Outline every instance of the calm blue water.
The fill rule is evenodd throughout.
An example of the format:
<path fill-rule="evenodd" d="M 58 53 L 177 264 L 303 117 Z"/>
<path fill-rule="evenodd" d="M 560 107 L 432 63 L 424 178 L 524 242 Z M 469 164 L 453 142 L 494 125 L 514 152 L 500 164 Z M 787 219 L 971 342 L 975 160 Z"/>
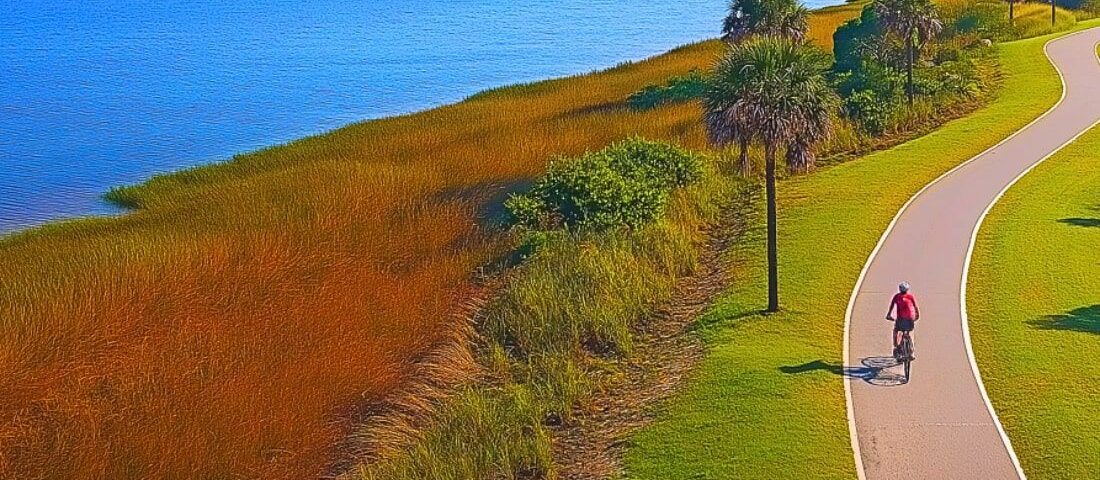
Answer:
<path fill-rule="evenodd" d="M 667 48 L 716 35 L 727 0 L 418 0 L 201 2 L 185 0 L 0 0 L 0 233 L 60 217 L 113 212 L 98 197 L 111 186 L 138 182 L 149 175 L 222 159 L 238 153 L 316 133 L 359 120 L 413 111 L 449 102 L 493 86 L 587 71 L 656 54 Z"/>

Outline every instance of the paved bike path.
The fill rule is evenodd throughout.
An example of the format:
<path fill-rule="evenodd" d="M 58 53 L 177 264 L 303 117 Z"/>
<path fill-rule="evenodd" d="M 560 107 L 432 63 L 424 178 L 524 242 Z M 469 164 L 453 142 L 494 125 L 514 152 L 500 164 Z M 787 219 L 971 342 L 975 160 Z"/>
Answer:
<path fill-rule="evenodd" d="M 883 370 L 874 379 L 846 378 L 850 392 L 850 417 L 854 424 L 853 441 L 866 478 L 1003 479 L 1020 477 L 1014 456 L 988 404 L 970 358 L 963 306 L 963 278 L 974 232 L 991 203 L 1022 174 L 1100 120 L 1100 68 L 1095 47 L 1100 40 L 1100 26 L 1047 43 L 1047 55 L 1062 74 L 1065 85 L 1064 99 L 1051 111 L 1007 140 L 926 187 L 902 212 L 871 260 L 855 296 L 849 322 L 847 366 L 875 365 L 890 355 L 891 324 L 883 318 L 899 281 L 910 280 L 922 314 L 914 338 L 917 355 L 910 382 L 902 386 L 890 375 L 901 367 Z M 1028 92 L 1003 92 L 1007 95 L 1024 95 Z"/>

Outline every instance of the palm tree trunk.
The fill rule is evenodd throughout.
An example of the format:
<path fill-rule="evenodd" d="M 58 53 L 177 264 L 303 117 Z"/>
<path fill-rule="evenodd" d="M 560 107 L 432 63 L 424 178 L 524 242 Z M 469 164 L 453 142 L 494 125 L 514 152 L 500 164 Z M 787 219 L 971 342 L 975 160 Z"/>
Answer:
<path fill-rule="evenodd" d="M 1056 23 L 1056 5 L 1055 0 L 1050 0 L 1051 4 L 1051 20 L 1052 28 Z"/>
<path fill-rule="evenodd" d="M 1015 1 L 1009 1 L 1009 13 L 1010 25 L 1014 26 L 1014 5 Z"/>
<path fill-rule="evenodd" d="M 739 146 L 739 168 L 741 175 L 748 177 L 752 172 L 752 167 L 748 155 L 748 143 L 749 138 L 743 135 L 738 138 Z"/>
<path fill-rule="evenodd" d="M 906 37 L 907 43 L 907 90 L 908 104 L 911 109 L 913 107 L 914 99 L 913 73 L 914 63 L 914 56 L 913 33 L 910 29 Z"/>
<path fill-rule="evenodd" d="M 767 312 L 775 312 L 779 311 L 777 256 L 777 229 L 776 184 L 776 148 L 775 144 L 765 145 L 766 169 L 765 175 L 767 210 L 767 245 L 768 267 L 768 303 Z"/>

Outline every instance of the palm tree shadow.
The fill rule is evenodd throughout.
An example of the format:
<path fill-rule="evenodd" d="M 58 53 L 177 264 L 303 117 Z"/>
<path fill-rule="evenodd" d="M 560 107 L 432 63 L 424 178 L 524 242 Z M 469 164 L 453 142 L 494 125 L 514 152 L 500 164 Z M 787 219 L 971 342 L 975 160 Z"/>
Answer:
<path fill-rule="evenodd" d="M 1059 219 L 1058 222 L 1073 226 L 1082 227 L 1091 227 L 1095 228 L 1100 227 L 1100 218 L 1078 217 L 1067 218 Z M 1100 205 L 1091 208 L 1091 210 L 1100 213 Z"/>
<path fill-rule="evenodd" d="M 1046 330 L 1062 330 L 1082 332 L 1100 335 L 1100 304 L 1090 306 L 1080 307 L 1063 314 L 1054 315 L 1050 315 L 1027 322 L 1036 328 Z"/>
<path fill-rule="evenodd" d="M 1085 218 L 1076 217 L 1072 218 L 1065 218 L 1057 220 L 1061 223 L 1064 223 L 1070 225 L 1080 227 L 1100 227 L 1100 218 Z"/>
<path fill-rule="evenodd" d="M 778 368 L 780 372 L 790 375 L 800 374 L 809 372 L 822 371 L 845 377 L 859 379 L 873 385 L 884 386 L 900 385 L 904 383 L 904 378 L 892 372 L 886 370 L 891 367 L 897 366 L 898 362 L 892 357 L 868 357 L 861 360 L 861 366 L 855 367 L 829 363 L 819 359 L 798 365 L 782 366 Z"/>

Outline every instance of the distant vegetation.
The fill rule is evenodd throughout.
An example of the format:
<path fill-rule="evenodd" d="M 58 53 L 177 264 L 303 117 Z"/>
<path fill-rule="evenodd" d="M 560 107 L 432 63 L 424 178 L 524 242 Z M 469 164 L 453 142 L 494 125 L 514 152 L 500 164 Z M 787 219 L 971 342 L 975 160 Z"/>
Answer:
<path fill-rule="evenodd" d="M 843 100 L 845 114 L 866 132 L 875 135 L 911 128 L 922 123 L 933 122 L 953 105 L 983 98 L 996 83 L 997 73 L 987 39 L 958 27 L 972 21 L 966 8 L 947 12 L 942 19 L 927 20 L 937 33 L 912 46 L 913 72 L 908 76 L 910 46 L 899 40 L 898 28 L 905 29 L 904 25 L 890 30 L 879 17 L 881 9 L 874 4 L 865 8 L 858 19 L 851 20 L 840 27 L 834 36 L 834 78 Z M 910 92 L 912 96 L 911 104 L 906 102 Z"/>

